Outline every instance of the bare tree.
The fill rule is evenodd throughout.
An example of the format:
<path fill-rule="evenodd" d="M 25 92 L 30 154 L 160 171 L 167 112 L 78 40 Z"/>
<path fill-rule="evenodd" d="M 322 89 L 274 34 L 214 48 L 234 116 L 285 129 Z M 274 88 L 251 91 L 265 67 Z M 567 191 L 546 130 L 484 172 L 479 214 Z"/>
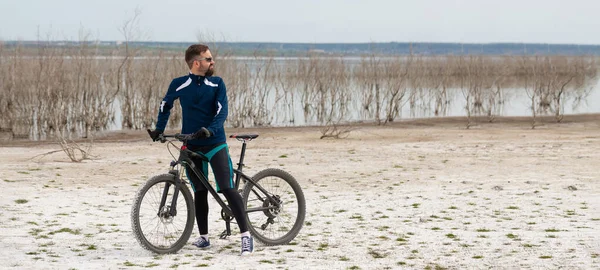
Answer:
<path fill-rule="evenodd" d="M 383 88 L 385 89 L 384 100 L 386 100 L 386 113 L 384 123 L 393 122 L 396 118 L 400 116 L 402 110 L 404 99 L 408 91 L 408 77 L 412 62 L 412 56 L 409 56 L 405 62 L 401 57 L 396 57 L 389 61 L 383 62 L 384 70 L 384 84 Z"/>
<path fill-rule="evenodd" d="M 354 77 L 358 80 L 357 84 L 362 94 L 361 102 L 362 100 L 361 108 L 362 106 L 361 114 L 365 117 L 374 119 L 378 124 L 382 124 L 384 122 L 381 118 L 382 114 L 383 101 L 383 97 L 381 83 L 382 83 L 380 71 L 378 67 L 380 66 L 381 60 L 376 54 L 372 53 L 361 57 L 361 62 L 354 70 Z"/>
<path fill-rule="evenodd" d="M 131 19 L 127 19 L 119 29 L 124 38 L 123 45 L 124 51 L 122 60 L 117 71 L 116 91 L 120 94 L 120 99 L 122 115 L 122 125 L 124 128 L 131 129 L 135 127 L 134 122 L 134 105 L 136 97 L 135 81 L 135 77 L 137 73 L 133 68 L 133 60 L 139 49 L 131 46 L 131 42 L 140 39 L 139 18 L 141 11 L 140 9 L 135 9 L 134 14 Z"/>
<path fill-rule="evenodd" d="M 349 78 L 350 74 L 346 69 L 343 58 L 329 58 L 321 64 L 326 68 L 321 70 L 314 78 L 315 85 L 320 98 L 320 102 L 317 111 L 322 125 L 321 132 L 321 139 L 326 138 L 341 138 L 351 132 L 352 128 L 344 125 L 350 103 L 350 89 Z"/>

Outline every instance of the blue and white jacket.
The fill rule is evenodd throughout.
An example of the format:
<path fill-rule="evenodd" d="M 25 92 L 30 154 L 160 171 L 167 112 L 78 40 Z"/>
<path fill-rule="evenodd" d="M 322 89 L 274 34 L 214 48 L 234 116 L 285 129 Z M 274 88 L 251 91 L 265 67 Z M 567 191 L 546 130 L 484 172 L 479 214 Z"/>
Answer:
<path fill-rule="evenodd" d="M 195 75 L 191 73 L 189 75 L 173 79 L 168 89 L 167 93 L 161 102 L 156 125 L 156 130 L 164 131 L 170 115 L 170 111 L 175 100 L 179 98 L 183 116 L 182 134 L 190 134 L 196 132 L 202 127 L 206 127 L 213 135 L 206 139 L 191 140 L 187 144 L 200 146 L 213 145 L 226 142 L 226 138 L 224 128 L 224 123 L 228 114 L 228 104 L 225 84 L 221 78 L 216 76 L 207 77 Z"/>

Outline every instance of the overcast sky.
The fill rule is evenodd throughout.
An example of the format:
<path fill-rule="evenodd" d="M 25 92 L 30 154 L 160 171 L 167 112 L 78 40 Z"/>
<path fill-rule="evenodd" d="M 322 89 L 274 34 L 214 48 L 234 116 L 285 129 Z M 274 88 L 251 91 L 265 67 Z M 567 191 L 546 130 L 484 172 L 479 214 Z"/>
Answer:
<path fill-rule="evenodd" d="M 119 30 L 127 20 L 133 18 L 136 9 L 140 9 L 138 39 L 148 41 L 177 41 L 190 42 L 197 41 L 199 32 L 219 40 L 230 41 L 333 43 L 377 42 L 452 42 L 475 43 L 506 42 L 590 44 L 600 44 L 600 0 L 356 0 L 304 0 L 300 1 L 278 0 L 215 0 L 211 1 L 155 0 L 0 0 L 0 40 L 37 40 L 38 30 L 46 40 L 48 36 L 55 40 L 79 40 L 80 30 L 89 33 L 92 40 L 124 40 L 123 34 Z"/>

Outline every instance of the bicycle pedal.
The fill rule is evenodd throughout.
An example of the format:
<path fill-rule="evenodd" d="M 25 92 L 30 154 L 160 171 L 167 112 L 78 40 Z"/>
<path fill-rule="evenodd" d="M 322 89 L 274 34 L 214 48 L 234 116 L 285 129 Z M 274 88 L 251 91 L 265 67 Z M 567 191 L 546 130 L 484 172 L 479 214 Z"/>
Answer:
<path fill-rule="evenodd" d="M 226 230 L 220 234 L 219 238 L 221 239 L 225 239 L 229 236 L 231 235 L 227 233 L 227 230 Z"/>

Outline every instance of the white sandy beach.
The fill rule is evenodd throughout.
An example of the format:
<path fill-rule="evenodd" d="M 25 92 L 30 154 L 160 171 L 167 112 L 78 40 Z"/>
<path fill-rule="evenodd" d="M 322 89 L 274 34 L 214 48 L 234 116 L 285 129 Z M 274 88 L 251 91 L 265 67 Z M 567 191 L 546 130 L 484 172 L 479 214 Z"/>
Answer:
<path fill-rule="evenodd" d="M 395 125 L 391 127 L 360 126 L 344 139 L 319 139 L 319 128 L 285 128 L 229 131 L 261 134 L 259 138 L 249 143 L 245 164 L 250 175 L 266 167 L 282 168 L 294 175 L 303 188 L 307 202 L 307 214 L 304 227 L 291 245 L 268 247 L 255 242 L 255 253 L 247 257 L 239 257 L 239 238 L 217 239 L 224 227 L 218 205 L 211 199 L 210 225 L 212 248 L 202 251 L 189 244 L 176 254 L 156 255 L 144 250 L 132 236 L 130 220 L 131 203 L 139 186 L 151 176 L 166 172 L 171 159 L 164 144 L 150 142 L 141 131 L 94 144 L 94 159 L 71 163 L 63 152 L 31 160 L 34 156 L 59 149 L 58 145 L 40 144 L 5 145 L 0 148 L 0 253 L 1 269 L 141 269 L 145 268 L 280 269 L 587 269 L 600 269 L 600 123 L 592 122 L 547 125 L 533 131 L 526 125 L 498 124 L 480 126 L 466 131 L 462 125 Z M 231 154 L 236 164 L 241 144 L 230 139 Z"/>

